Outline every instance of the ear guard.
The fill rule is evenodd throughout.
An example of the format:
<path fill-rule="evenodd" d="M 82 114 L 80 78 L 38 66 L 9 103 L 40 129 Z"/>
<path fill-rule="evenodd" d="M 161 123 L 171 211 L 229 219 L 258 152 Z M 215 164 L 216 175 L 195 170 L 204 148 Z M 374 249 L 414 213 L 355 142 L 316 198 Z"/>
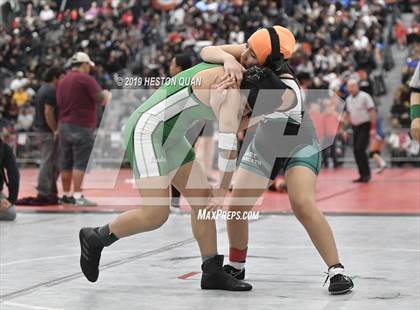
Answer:
<path fill-rule="evenodd" d="M 265 64 L 268 67 L 275 71 L 279 71 L 283 66 L 285 62 L 284 56 L 280 52 L 280 41 L 278 37 L 278 35 L 276 31 L 273 27 L 266 27 L 268 28 L 264 28 L 268 31 L 270 37 L 271 45 L 271 52 L 267 57 Z"/>

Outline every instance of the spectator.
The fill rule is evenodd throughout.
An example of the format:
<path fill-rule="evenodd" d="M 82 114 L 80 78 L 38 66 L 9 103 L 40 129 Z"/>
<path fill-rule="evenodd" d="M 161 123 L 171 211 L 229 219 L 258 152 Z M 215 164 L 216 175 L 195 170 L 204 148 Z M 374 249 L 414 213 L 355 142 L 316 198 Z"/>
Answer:
<path fill-rule="evenodd" d="M 353 146 L 354 154 L 360 177 L 352 182 L 359 182 L 366 183 L 370 181 L 371 175 L 367 153 L 367 149 L 369 144 L 369 136 L 376 136 L 376 117 L 375 106 L 372 97 L 365 92 L 359 90 L 358 81 L 353 79 L 352 79 L 347 82 L 347 87 L 350 94 L 346 100 L 346 118 L 348 117 L 353 130 Z"/>
<path fill-rule="evenodd" d="M 19 113 L 19 109 L 17 105 L 14 103 L 12 102 L 11 101 L 6 110 L 7 112 L 7 118 L 13 122 L 17 122 L 18 117 Z"/>
<path fill-rule="evenodd" d="M 367 48 L 369 44 L 369 40 L 365 35 L 365 31 L 361 29 L 359 29 L 359 31 L 357 33 L 356 38 L 354 42 L 354 47 L 355 47 L 357 51 L 363 50 Z"/>
<path fill-rule="evenodd" d="M 196 4 L 196 8 L 203 12 L 208 11 L 217 11 L 218 7 L 218 3 L 215 1 L 209 0 L 205 0 L 203 1 L 198 1 Z"/>
<path fill-rule="evenodd" d="M 391 122 L 395 128 L 410 128 L 410 100 L 409 102 L 410 95 L 410 91 L 407 85 L 402 85 L 396 90 L 394 98 L 394 102 L 391 108 L 390 115 L 391 113 Z"/>
<path fill-rule="evenodd" d="M 19 107 L 21 107 L 25 105 L 29 102 L 29 94 L 22 86 L 15 91 L 14 92 L 12 96 L 12 103 L 16 104 Z"/>
<path fill-rule="evenodd" d="M 58 133 L 57 120 L 58 112 L 56 98 L 56 89 L 60 79 L 64 76 L 64 71 L 57 67 L 51 67 L 45 74 L 44 80 L 45 82 L 41 87 L 38 92 L 35 99 L 36 114 L 35 115 L 34 128 L 39 134 L 41 142 L 41 163 L 38 176 L 37 195 L 35 198 L 31 197 L 21 199 L 16 203 L 19 205 L 53 205 L 58 203 L 58 192 L 57 188 L 58 170 Z"/>
<path fill-rule="evenodd" d="M 96 204 L 88 200 L 83 196 L 81 187 L 82 183 L 94 142 L 94 131 L 96 127 L 97 111 L 97 103 L 105 104 L 110 100 L 110 93 L 107 91 L 102 91 L 96 80 L 89 75 L 94 64 L 88 55 L 82 52 L 78 52 L 72 56 L 71 62 L 72 69 L 68 72 L 57 87 L 57 104 L 59 111 L 59 145 L 60 153 L 59 157 L 61 178 L 63 187 L 63 194 L 62 203 L 67 204 L 74 204 L 84 206 L 95 206 Z M 73 181 L 73 196 L 71 193 L 71 185 Z"/>
<path fill-rule="evenodd" d="M 361 90 L 367 93 L 371 96 L 375 95 L 374 94 L 373 87 L 373 83 L 371 79 L 365 70 L 359 70 L 358 74 L 359 76 L 360 82 L 359 80 L 360 90 Z"/>
<path fill-rule="evenodd" d="M 170 63 L 169 71 L 171 76 L 174 76 L 180 72 L 188 69 L 193 66 L 192 65 L 191 58 L 186 54 L 176 54 L 172 59 Z"/>
<path fill-rule="evenodd" d="M 230 32 L 229 39 L 229 44 L 242 44 L 244 41 L 245 43 L 245 36 L 244 31 L 241 31 L 239 25 L 235 25 L 234 29 Z"/>
<path fill-rule="evenodd" d="M 412 142 L 408 133 L 404 131 L 393 131 L 389 136 L 387 140 L 391 150 L 391 154 L 392 158 L 405 158 L 409 157 L 410 153 L 410 148 L 411 142 Z M 397 161 L 396 165 L 399 166 L 403 165 L 405 163 L 402 161 Z"/>
<path fill-rule="evenodd" d="M 34 119 L 34 111 L 33 107 L 29 106 L 31 107 L 25 107 L 19 110 L 19 114 L 17 119 L 17 123 L 16 130 L 19 132 L 29 132 L 32 130 L 32 126 Z"/>
<path fill-rule="evenodd" d="M 418 126 L 418 120 L 413 113 L 414 108 L 419 100 L 416 100 L 418 91 L 418 78 L 420 70 L 419 60 L 420 54 L 420 49 L 418 49 L 415 41 L 408 44 L 409 48 L 413 47 L 409 52 L 409 57 L 407 58 L 406 65 L 402 71 L 402 85 L 398 87 L 395 93 L 394 103 L 391 109 L 391 124 L 392 130 L 390 136 L 386 139 L 391 151 L 392 164 L 400 166 L 408 162 L 403 158 L 419 156 L 419 147 L 418 140 L 419 136 L 416 129 Z M 408 130 L 411 126 L 411 136 L 410 138 Z M 410 112 L 410 103 L 412 107 Z"/>
<path fill-rule="evenodd" d="M 404 49 L 406 45 L 407 41 L 407 29 L 403 21 L 402 20 L 398 20 L 395 25 L 394 28 L 395 36 L 397 43 L 397 44 L 400 49 Z"/>
<path fill-rule="evenodd" d="M 19 71 L 17 74 L 15 79 L 13 79 L 10 85 L 10 89 L 13 91 L 15 91 L 21 88 L 22 88 L 26 87 L 29 82 L 28 79 L 24 78 L 24 76 L 23 72 Z"/>
<path fill-rule="evenodd" d="M 9 145 L 5 144 L 0 138 L 0 220 L 14 220 L 16 217 L 16 210 L 14 204 L 18 196 L 19 188 L 19 172 L 13 152 Z M 7 185 L 8 189 L 9 196 L 6 198 L 3 194 L 3 189 L 5 183 Z"/>
<path fill-rule="evenodd" d="M 97 16 L 99 12 L 99 7 L 98 9 L 97 4 L 96 2 L 92 2 L 90 9 L 86 12 L 85 17 L 86 20 L 94 20 Z"/>
<path fill-rule="evenodd" d="M 381 174 L 387 167 L 386 162 L 381 156 L 381 151 L 383 147 L 385 139 L 385 135 L 382 128 L 382 119 L 379 113 L 377 111 L 376 128 L 376 134 L 375 136 L 371 136 L 371 142 L 369 152 L 370 150 L 370 155 L 374 160 L 377 166 L 376 172 L 377 174 Z"/>
<path fill-rule="evenodd" d="M 55 18 L 55 12 L 47 5 L 45 5 L 43 9 L 40 13 L 40 19 L 45 22 L 48 22 Z"/>

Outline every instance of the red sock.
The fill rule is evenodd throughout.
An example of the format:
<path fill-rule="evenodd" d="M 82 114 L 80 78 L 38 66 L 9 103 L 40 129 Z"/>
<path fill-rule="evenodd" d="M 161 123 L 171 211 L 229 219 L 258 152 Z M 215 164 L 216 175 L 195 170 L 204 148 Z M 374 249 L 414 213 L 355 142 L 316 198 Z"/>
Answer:
<path fill-rule="evenodd" d="M 241 250 L 233 247 L 230 247 L 229 260 L 232 262 L 245 263 L 247 255 L 247 248 Z"/>

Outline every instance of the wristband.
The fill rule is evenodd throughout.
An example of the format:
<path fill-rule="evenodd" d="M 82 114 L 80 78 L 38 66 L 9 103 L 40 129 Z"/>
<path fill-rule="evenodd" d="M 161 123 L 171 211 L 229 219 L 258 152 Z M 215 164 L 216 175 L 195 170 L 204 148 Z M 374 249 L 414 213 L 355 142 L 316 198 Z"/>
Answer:
<path fill-rule="evenodd" d="M 228 150 L 237 150 L 237 137 L 235 133 L 221 133 L 223 132 L 219 133 L 218 147 L 219 149 Z"/>
<path fill-rule="evenodd" d="M 219 154 L 218 159 L 218 169 L 221 171 L 228 172 L 232 172 L 234 171 L 236 167 L 236 163 L 237 159 L 227 159 L 223 157 Z"/>
<path fill-rule="evenodd" d="M 411 105 L 410 112 L 411 120 L 413 120 L 417 118 L 420 118 L 420 104 L 413 104 L 415 105 Z"/>

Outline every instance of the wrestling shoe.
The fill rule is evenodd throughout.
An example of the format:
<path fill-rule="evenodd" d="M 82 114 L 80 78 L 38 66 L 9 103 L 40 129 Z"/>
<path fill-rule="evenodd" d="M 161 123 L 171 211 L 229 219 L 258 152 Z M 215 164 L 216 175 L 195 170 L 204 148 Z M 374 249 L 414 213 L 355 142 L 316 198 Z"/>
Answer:
<path fill-rule="evenodd" d="M 80 265 L 83 273 L 90 282 L 94 282 L 98 279 L 99 273 L 99 264 L 101 256 L 101 253 L 104 247 L 100 240 L 99 233 L 92 228 L 82 228 L 79 233 L 80 246 L 81 248 Z"/>
<path fill-rule="evenodd" d="M 252 289 L 252 286 L 248 283 L 237 279 L 230 274 L 225 272 L 223 269 L 223 263 L 224 255 L 217 255 L 205 261 L 201 266 L 202 270 L 201 287 L 202 289 L 215 290 L 242 291 L 248 291 Z"/>
<path fill-rule="evenodd" d="M 73 196 L 69 196 L 63 195 L 62 198 L 58 199 L 58 203 L 62 205 L 71 205 L 75 204 L 75 198 Z"/>
<path fill-rule="evenodd" d="M 245 268 L 241 269 L 237 269 L 234 267 L 228 264 L 223 266 L 223 270 L 227 273 L 231 275 L 235 278 L 239 280 L 243 280 L 245 277 Z"/>
<path fill-rule="evenodd" d="M 15 220 L 16 216 L 16 209 L 15 205 L 12 205 L 6 209 L 4 209 L 0 210 L 0 221 L 11 221 Z"/>
<path fill-rule="evenodd" d="M 330 294 L 335 295 L 344 294 L 350 291 L 354 286 L 353 282 L 350 277 L 346 275 L 344 270 L 344 266 L 340 264 L 335 265 L 329 268 L 327 277 L 324 283 L 324 286 L 328 280 L 329 279 L 330 280 L 330 284 L 328 290 Z"/>
<path fill-rule="evenodd" d="M 82 195 L 80 198 L 76 198 L 74 204 L 77 206 L 96 207 L 97 205 L 98 204 L 87 199 Z"/>
<path fill-rule="evenodd" d="M 383 162 L 378 168 L 375 172 L 377 174 L 381 174 L 387 167 L 387 166 L 386 162 Z"/>

